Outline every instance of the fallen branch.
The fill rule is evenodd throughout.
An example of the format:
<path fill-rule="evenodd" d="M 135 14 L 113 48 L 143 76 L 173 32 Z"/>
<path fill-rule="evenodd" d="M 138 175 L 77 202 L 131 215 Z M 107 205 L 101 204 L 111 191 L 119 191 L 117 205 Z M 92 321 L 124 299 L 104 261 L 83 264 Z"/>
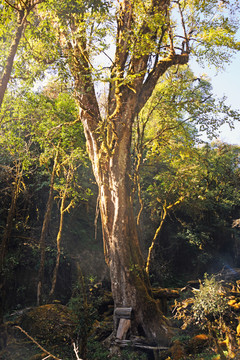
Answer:
<path fill-rule="evenodd" d="M 62 360 L 56 357 L 45 349 L 34 339 L 24 330 L 19 326 L 16 326 L 14 327 L 18 329 L 23 333 L 36 345 L 46 354 L 47 354 L 47 358 L 46 356 L 43 360 L 48 358 L 51 357 L 56 360 Z"/>
<path fill-rule="evenodd" d="M 74 352 L 76 356 L 76 358 L 77 360 L 81 360 L 83 359 L 79 358 L 78 351 L 78 347 L 74 341 L 73 344 L 72 342 Z"/>
<path fill-rule="evenodd" d="M 174 289 L 162 288 L 152 288 L 152 291 L 154 299 L 161 299 L 165 298 L 166 299 L 179 298 L 179 290 Z"/>

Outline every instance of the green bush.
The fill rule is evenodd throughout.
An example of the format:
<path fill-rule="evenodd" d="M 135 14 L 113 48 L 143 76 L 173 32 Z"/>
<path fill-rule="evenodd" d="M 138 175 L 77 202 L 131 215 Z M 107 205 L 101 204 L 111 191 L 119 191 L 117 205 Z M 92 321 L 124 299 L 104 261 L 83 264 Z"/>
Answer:
<path fill-rule="evenodd" d="M 204 279 L 204 280 L 200 287 L 199 291 L 195 295 L 193 304 L 192 308 L 193 316 L 196 322 L 202 327 L 203 327 L 209 323 L 217 322 L 219 323 L 222 319 L 223 314 L 225 313 L 228 307 L 226 298 L 222 294 L 221 284 L 216 280 L 214 276 L 207 277 L 206 273 Z"/>

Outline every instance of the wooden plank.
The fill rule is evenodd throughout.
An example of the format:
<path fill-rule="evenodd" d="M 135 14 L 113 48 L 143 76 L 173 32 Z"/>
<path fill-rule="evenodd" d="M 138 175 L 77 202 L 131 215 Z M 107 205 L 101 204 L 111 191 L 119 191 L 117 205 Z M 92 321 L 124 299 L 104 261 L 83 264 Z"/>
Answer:
<path fill-rule="evenodd" d="M 127 347 L 131 346 L 137 348 L 143 349 L 158 350 L 168 350 L 169 348 L 170 347 L 160 346 L 156 346 L 144 343 L 134 341 L 130 340 L 124 340 L 116 339 L 115 342 L 118 346 L 123 347 Z"/>
<path fill-rule="evenodd" d="M 132 307 L 124 307 L 120 308 L 116 308 L 114 312 L 114 314 L 117 318 L 130 319 L 132 318 L 132 314 L 133 312 Z"/>
<path fill-rule="evenodd" d="M 127 333 L 130 328 L 131 324 L 131 320 L 129 319 L 125 319 L 121 318 L 119 322 L 118 328 L 117 331 L 116 338 L 120 340 L 125 340 L 126 338 Z"/>

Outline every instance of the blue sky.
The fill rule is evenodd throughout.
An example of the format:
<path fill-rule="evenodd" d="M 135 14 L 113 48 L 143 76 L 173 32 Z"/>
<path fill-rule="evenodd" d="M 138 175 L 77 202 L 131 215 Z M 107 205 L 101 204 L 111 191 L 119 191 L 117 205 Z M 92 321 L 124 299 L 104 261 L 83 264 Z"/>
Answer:
<path fill-rule="evenodd" d="M 211 79 L 212 84 L 214 93 L 219 97 L 222 97 L 224 94 L 227 98 L 227 104 L 231 106 L 234 110 L 240 109 L 240 53 L 234 55 L 231 63 L 225 67 L 225 70 L 220 72 L 216 75 L 216 70 L 205 67 L 204 69 L 198 67 L 199 74 L 204 73 L 208 75 Z M 220 140 L 227 143 L 232 144 L 236 144 L 240 145 L 240 121 L 235 123 L 235 129 L 231 130 L 228 125 L 223 125 L 220 129 Z M 195 71 L 195 64 L 193 67 Z"/>
<path fill-rule="evenodd" d="M 214 92 L 218 95 L 226 95 L 228 99 L 228 104 L 232 106 L 235 109 L 240 109 L 240 55 L 239 53 L 228 67 L 227 65 L 225 72 L 217 75 L 219 76 L 212 77 L 212 81 Z M 228 126 L 223 126 L 221 133 L 221 140 L 233 144 L 240 144 L 240 121 L 235 123 L 235 129 L 231 131 Z"/>

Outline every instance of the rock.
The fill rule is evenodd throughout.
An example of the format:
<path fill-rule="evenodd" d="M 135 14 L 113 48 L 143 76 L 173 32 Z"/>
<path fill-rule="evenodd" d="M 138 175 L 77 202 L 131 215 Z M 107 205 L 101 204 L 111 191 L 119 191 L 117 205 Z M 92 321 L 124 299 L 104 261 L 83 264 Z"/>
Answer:
<path fill-rule="evenodd" d="M 43 339 L 50 343 L 68 342 L 73 336 L 74 330 L 76 325 L 76 321 L 73 314 L 69 308 L 60 304 L 48 304 L 50 305 L 45 305 L 34 308 L 24 314 L 18 319 L 18 323 L 28 334 L 34 338 L 39 339 Z"/>

